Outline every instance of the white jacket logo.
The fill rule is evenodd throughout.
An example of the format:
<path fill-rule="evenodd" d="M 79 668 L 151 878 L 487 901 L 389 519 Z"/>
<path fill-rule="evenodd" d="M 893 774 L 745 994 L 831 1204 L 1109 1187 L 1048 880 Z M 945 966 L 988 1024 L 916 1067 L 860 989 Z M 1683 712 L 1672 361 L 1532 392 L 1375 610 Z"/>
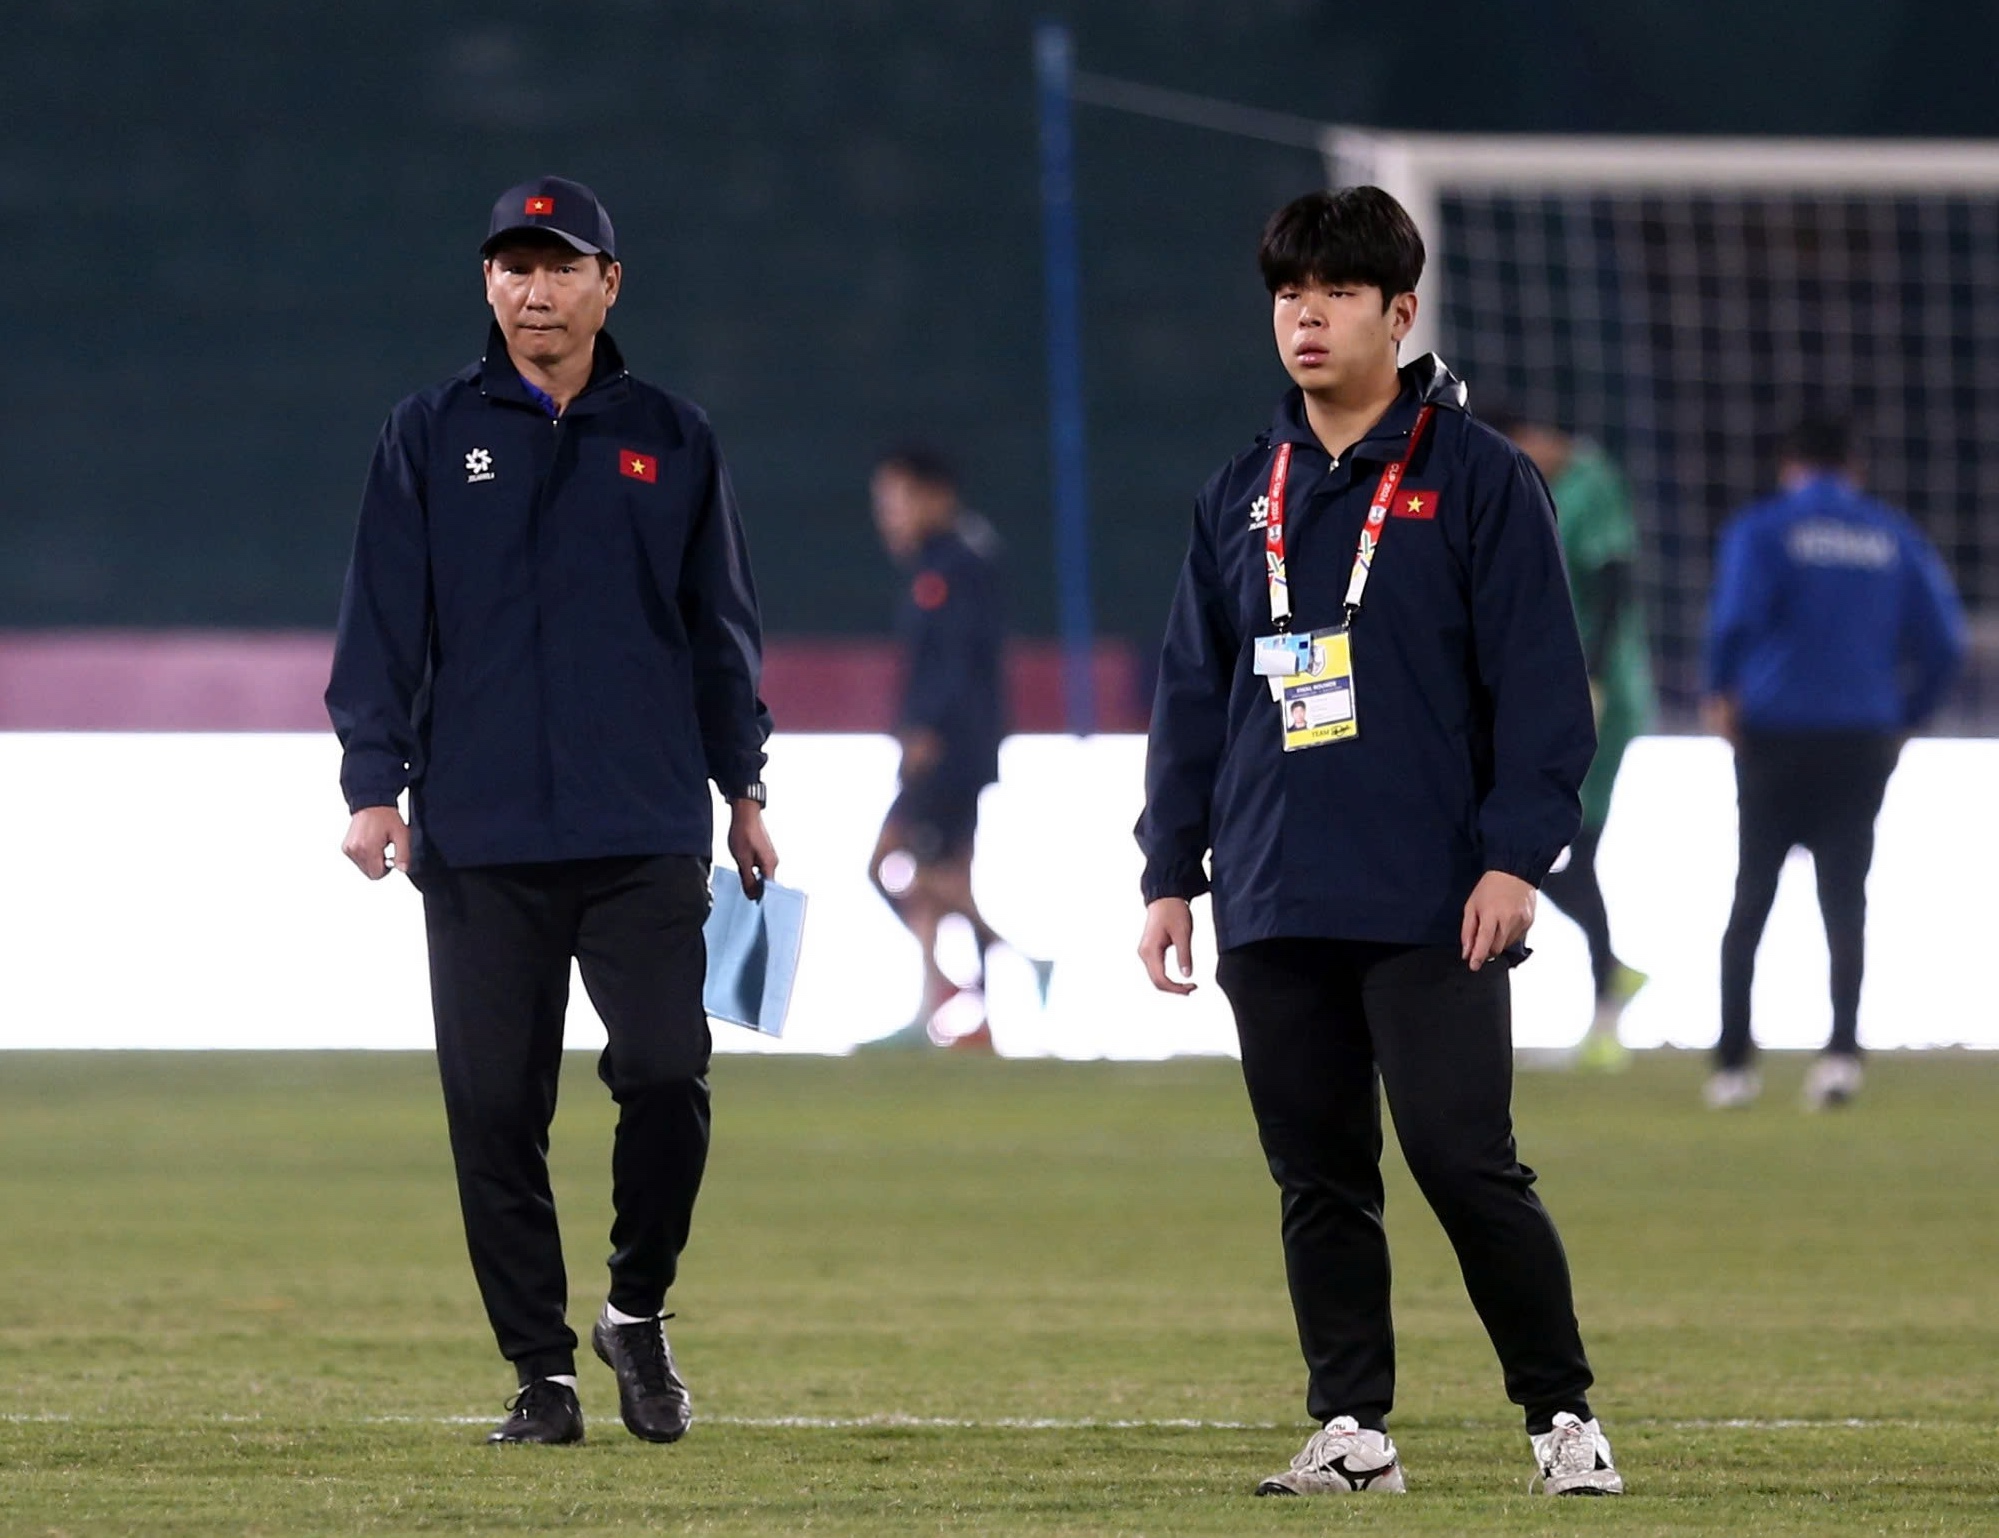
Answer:
<path fill-rule="evenodd" d="M 488 481 L 496 479 L 492 468 L 494 458 L 486 448 L 474 448 L 464 457 L 468 483 Z"/>
<path fill-rule="evenodd" d="M 1899 554 L 1894 537 L 1885 530 L 1829 519 L 1817 519 L 1797 523 L 1786 537 L 1786 551 L 1793 562 L 1804 566 L 1883 571 L 1895 569 Z"/>

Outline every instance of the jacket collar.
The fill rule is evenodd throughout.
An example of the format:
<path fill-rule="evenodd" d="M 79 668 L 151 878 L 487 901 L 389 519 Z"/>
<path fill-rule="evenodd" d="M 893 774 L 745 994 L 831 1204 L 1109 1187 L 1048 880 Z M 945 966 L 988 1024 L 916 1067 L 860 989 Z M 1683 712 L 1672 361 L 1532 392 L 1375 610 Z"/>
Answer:
<path fill-rule="evenodd" d="M 1422 407 L 1428 405 L 1462 412 L 1467 408 L 1468 390 L 1435 353 L 1427 353 L 1397 370 L 1402 392 L 1367 434 L 1355 444 L 1349 458 L 1385 461 L 1398 457 Z M 1287 442 L 1324 452 L 1305 416 L 1302 390 L 1294 386 L 1280 401 L 1273 425 L 1263 440 L 1271 444 Z"/>
<path fill-rule="evenodd" d="M 527 389 L 506 348 L 504 337 L 496 322 L 489 325 L 488 337 L 480 366 L 480 388 L 485 397 L 520 405 L 541 414 L 543 409 Z M 601 408 L 622 393 L 616 388 L 630 377 L 618 346 L 607 329 L 596 336 L 591 375 L 583 391 L 572 401 L 565 415 L 587 415 Z"/>

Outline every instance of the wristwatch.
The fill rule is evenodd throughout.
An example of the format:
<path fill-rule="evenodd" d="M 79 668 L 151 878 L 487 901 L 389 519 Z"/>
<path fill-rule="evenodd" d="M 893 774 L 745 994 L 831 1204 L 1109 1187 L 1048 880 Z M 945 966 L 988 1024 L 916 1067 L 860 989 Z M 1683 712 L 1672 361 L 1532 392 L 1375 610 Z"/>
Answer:
<path fill-rule="evenodd" d="M 738 788 L 731 793 L 731 800 L 750 800 L 763 809 L 768 806 L 768 793 L 767 786 L 759 780 Z"/>

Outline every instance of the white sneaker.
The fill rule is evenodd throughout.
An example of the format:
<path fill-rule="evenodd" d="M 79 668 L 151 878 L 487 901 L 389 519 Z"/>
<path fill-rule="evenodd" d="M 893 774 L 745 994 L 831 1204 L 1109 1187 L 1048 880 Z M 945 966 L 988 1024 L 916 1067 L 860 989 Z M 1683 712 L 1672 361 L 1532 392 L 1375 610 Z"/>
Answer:
<path fill-rule="evenodd" d="M 1536 1483 L 1548 1495 L 1621 1495 L 1624 1490 L 1623 1480 L 1613 1465 L 1610 1446 L 1595 1418 L 1585 1422 L 1566 1410 L 1553 1416 L 1553 1429 L 1546 1434 L 1530 1436 L 1538 1468 L 1536 1479 L 1530 1481 L 1530 1491 Z"/>
<path fill-rule="evenodd" d="M 1264 1479 L 1256 1489 L 1257 1496 L 1287 1496 L 1362 1493 L 1405 1493 L 1406 1487 L 1395 1445 L 1383 1433 L 1361 1429 L 1352 1417 L 1341 1416 L 1327 1422 L 1323 1429 L 1312 1436 L 1286 1472 Z"/>
<path fill-rule="evenodd" d="M 1817 1058 L 1807 1073 L 1803 1088 L 1803 1101 L 1806 1110 L 1817 1111 L 1845 1105 L 1857 1095 L 1862 1085 L 1863 1075 L 1860 1059 L 1855 1055 L 1827 1053 Z"/>
<path fill-rule="evenodd" d="M 1759 1098 L 1761 1090 L 1760 1075 L 1753 1069 L 1719 1070 L 1707 1080 L 1703 1090 L 1703 1099 L 1708 1108 L 1714 1110 L 1725 1110 L 1747 1108 Z"/>

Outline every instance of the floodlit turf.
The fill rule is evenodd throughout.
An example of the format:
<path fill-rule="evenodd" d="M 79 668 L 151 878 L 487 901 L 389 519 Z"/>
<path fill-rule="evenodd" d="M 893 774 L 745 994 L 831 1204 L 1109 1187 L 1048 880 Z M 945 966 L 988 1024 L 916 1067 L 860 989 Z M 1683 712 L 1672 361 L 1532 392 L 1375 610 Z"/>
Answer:
<path fill-rule="evenodd" d="M 608 1373 L 584 1360 L 585 1448 L 488 1450 L 476 1442 L 512 1385 L 493 1353 L 464 1259 L 431 1063 L 417 1056 L 0 1055 L 0 1531 L 9 1534 L 327 1534 L 404 1532 L 1247 1533 L 1361 1529 L 1440 1533 L 1999 1533 L 1999 1054 L 1880 1058 L 1861 1106 L 1814 1118 L 1793 1108 L 1801 1061 L 1776 1062 L 1763 1106 L 1725 1117 L 1697 1109 L 1698 1060 L 1655 1053 L 1618 1079 L 1524 1075 L 1518 1096 L 1523 1145 L 1568 1241 L 1604 1419 L 1635 1493 L 1618 1503 L 1528 1497 L 1525 1443 L 1440 1235 L 1398 1166 L 1390 1183 L 1403 1385 L 1395 1425 L 1413 1493 L 1340 1502 L 1253 1501 L 1254 1480 L 1283 1466 L 1307 1429 L 1276 1243 L 1275 1209 L 1233 1065 L 724 1058 L 715 1070 L 717 1143 L 672 1331 L 701 1418 L 684 1444 L 650 1448 L 622 1432 Z M 580 1326 L 601 1299 L 610 1108 L 585 1059 L 573 1059 L 555 1147 Z"/>

